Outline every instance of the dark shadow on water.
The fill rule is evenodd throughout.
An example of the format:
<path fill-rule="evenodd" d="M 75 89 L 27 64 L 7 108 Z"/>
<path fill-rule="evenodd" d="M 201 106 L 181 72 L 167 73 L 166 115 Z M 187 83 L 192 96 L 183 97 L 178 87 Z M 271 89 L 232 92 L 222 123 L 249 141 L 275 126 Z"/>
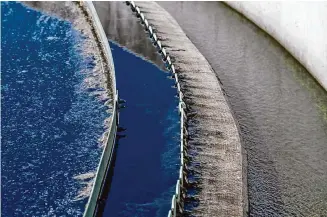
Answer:
<path fill-rule="evenodd" d="M 118 142 L 126 136 L 126 134 L 124 134 L 118 133 L 116 136 L 116 141 L 115 148 L 113 154 L 112 163 L 110 167 L 108 169 L 107 176 L 104 184 L 104 188 L 102 190 L 102 195 L 100 195 L 100 202 L 97 209 L 96 214 L 97 217 L 102 217 L 106 204 L 107 199 L 111 188 L 112 179 L 115 171 L 114 172 L 115 168 L 117 155 L 117 151 L 119 147 L 120 142 Z"/>
<path fill-rule="evenodd" d="M 176 93 L 176 88 L 172 88 L 174 81 L 167 78 L 168 73 L 161 70 L 153 64 L 138 57 L 127 50 L 111 42 L 111 47 L 115 65 L 117 85 L 119 91 L 120 97 L 126 100 L 126 107 L 121 111 L 120 118 L 120 125 L 127 129 L 124 133 L 127 136 L 119 140 L 119 146 L 116 152 L 116 157 L 114 171 L 108 176 L 110 184 L 107 189 L 108 195 L 104 196 L 106 202 L 99 216 L 166 216 L 171 206 L 171 199 L 175 190 L 175 185 L 178 178 L 179 160 L 179 130 L 178 99 L 175 97 Z"/>

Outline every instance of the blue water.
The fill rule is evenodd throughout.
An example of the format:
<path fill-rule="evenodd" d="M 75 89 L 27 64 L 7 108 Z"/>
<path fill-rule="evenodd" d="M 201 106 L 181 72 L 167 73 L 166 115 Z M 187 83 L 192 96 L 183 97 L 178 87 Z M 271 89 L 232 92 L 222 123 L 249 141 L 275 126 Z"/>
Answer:
<path fill-rule="evenodd" d="M 84 211 L 86 200 L 73 201 L 83 185 L 73 177 L 77 175 L 95 170 L 99 161 L 101 151 L 98 140 L 104 131 L 103 121 L 108 115 L 103 104 L 93 97 L 83 83 L 94 65 L 93 58 L 82 56 L 80 47 L 83 42 L 83 37 L 75 31 L 70 23 L 56 18 L 50 17 L 14 2 L 1 3 L 1 89 L 2 93 L 1 126 L 1 159 L 2 173 L 1 192 L 2 216 L 8 217 L 15 216 L 81 216 Z"/>
<path fill-rule="evenodd" d="M 167 216 L 169 210 L 171 205 L 171 199 L 174 193 L 176 182 L 178 178 L 179 161 L 179 130 L 178 99 L 176 96 L 176 88 L 172 88 L 174 84 L 173 80 L 168 78 L 168 73 L 160 70 L 154 65 L 138 57 L 113 43 L 111 43 L 112 52 L 115 65 L 117 85 L 120 97 L 127 101 L 126 106 L 120 113 L 120 125 L 127 129 L 124 133 L 127 137 L 120 139 L 117 152 L 117 156 L 111 186 L 103 216 L 107 216 L 114 217 L 118 216 L 141 217 L 156 217 Z"/>

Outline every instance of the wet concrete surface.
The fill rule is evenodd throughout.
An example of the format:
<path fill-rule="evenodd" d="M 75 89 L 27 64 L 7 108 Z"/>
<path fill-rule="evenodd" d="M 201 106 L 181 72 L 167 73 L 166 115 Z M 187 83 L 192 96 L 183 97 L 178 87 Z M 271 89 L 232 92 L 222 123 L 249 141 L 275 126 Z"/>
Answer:
<path fill-rule="evenodd" d="M 200 51 L 208 60 L 223 84 L 233 111 L 240 126 L 242 138 L 248 154 L 248 188 L 250 216 L 327 216 L 327 94 L 301 65 L 291 56 L 272 38 L 242 16 L 224 4 L 216 2 L 159 2 L 177 21 L 190 39 Z"/>

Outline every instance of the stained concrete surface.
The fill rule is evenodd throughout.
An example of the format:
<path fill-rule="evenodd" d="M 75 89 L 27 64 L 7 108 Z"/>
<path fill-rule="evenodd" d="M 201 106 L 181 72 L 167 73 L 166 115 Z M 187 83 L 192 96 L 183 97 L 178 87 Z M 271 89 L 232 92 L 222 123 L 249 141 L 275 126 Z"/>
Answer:
<path fill-rule="evenodd" d="M 325 91 L 299 63 L 283 48 L 272 38 L 248 20 L 221 2 L 158 2 L 174 17 L 193 43 L 208 60 L 222 83 L 241 129 L 241 133 L 248 156 L 248 187 L 250 216 L 327 216 L 327 210 L 327 121 L 327 95 Z"/>

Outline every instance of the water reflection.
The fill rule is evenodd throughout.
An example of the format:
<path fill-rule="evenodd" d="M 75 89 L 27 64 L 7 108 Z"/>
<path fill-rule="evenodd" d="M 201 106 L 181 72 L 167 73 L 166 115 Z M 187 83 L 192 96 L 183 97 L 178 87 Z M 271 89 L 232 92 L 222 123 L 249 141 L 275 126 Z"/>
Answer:
<path fill-rule="evenodd" d="M 151 63 L 144 61 L 127 50 L 115 44 L 111 43 L 112 52 L 115 63 L 116 76 L 120 97 L 126 100 L 126 107 L 120 112 L 120 125 L 127 129 L 124 133 L 127 137 L 120 139 L 117 151 L 116 161 L 109 192 L 103 214 L 103 216 L 124 216 L 128 217 L 135 216 L 147 216 L 151 217 L 158 216 L 166 216 L 171 205 L 171 200 L 175 187 L 176 181 L 178 177 L 179 159 L 179 131 L 178 98 L 175 97 L 176 92 L 176 88 L 172 88 L 174 80 L 167 78 L 168 74 L 160 70 Z"/>
<path fill-rule="evenodd" d="M 138 22 L 136 16 L 132 16 L 131 9 L 123 2 L 98 2 L 93 2 L 95 8 L 97 12 L 103 27 L 109 39 L 115 41 L 124 46 L 135 53 L 140 54 L 148 60 L 152 61 L 154 63 L 162 69 L 165 69 L 164 64 L 159 55 L 157 54 L 156 49 L 148 38 L 143 26 Z"/>

